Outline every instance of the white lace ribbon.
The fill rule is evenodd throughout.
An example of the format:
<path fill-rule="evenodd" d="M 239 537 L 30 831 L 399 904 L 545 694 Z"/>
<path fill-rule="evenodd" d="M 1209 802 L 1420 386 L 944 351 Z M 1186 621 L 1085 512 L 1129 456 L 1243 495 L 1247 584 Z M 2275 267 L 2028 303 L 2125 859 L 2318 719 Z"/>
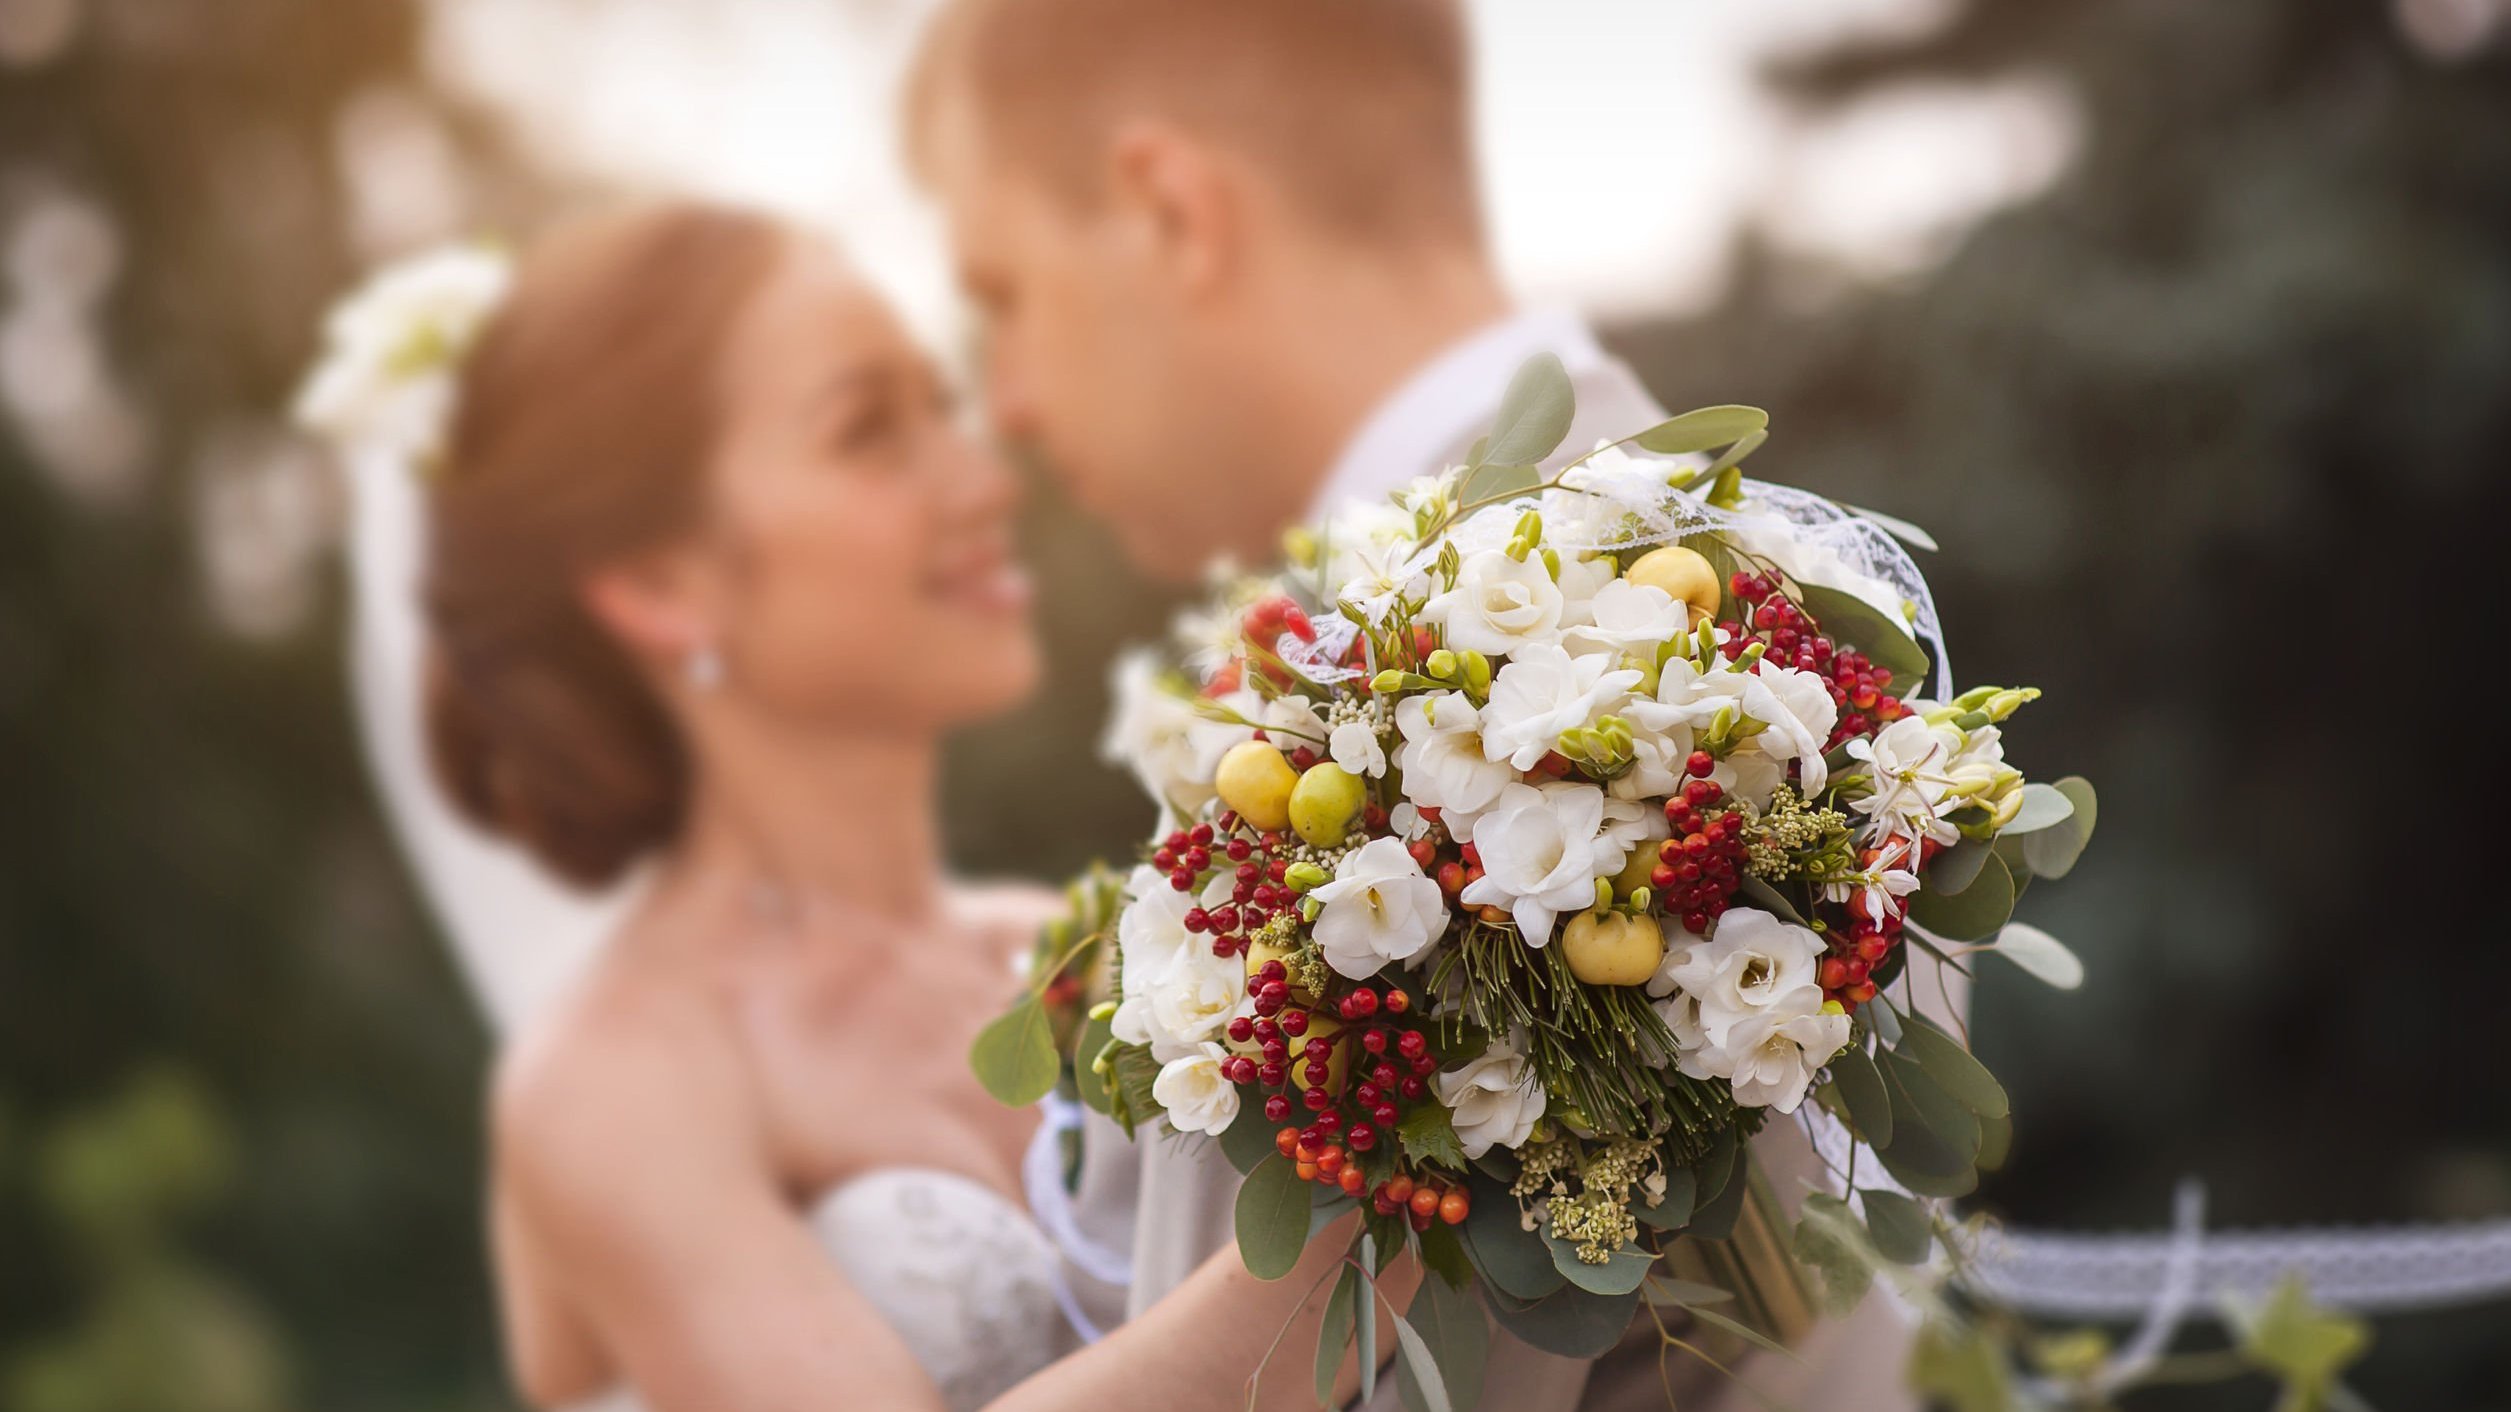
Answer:
<path fill-rule="evenodd" d="M 1063 1175 L 1062 1136 L 1080 1129 L 1084 1111 L 1077 1102 L 1060 1094 L 1051 1094 L 1039 1103 L 1042 1119 L 1023 1157 L 1023 1182 L 1032 1217 L 1066 1260 L 1095 1280 L 1119 1287 L 1132 1283 L 1131 1258 L 1096 1240 L 1081 1229 Z M 1082 1309 L 1065 1270 L 1059 1265 L 1053 1273 L 1053 1291 L 1067 1319 L 1084 1342 L 1095 1343 L 1105 1334 Z"/>

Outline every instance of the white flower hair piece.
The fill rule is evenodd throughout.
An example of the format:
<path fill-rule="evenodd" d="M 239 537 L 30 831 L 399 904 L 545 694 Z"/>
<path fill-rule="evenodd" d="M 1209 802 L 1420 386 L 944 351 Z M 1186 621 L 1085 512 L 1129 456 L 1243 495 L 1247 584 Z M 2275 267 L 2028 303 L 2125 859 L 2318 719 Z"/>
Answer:
<path fill-rule="evenodd" d="M 332 309 L 325 322 L 324 352 L 300 390 L 291 413 L 298 426 L 324 437 L 351 462 L 378 457 L 417 473 L 430 469 L 442 454 L 449 435 L 462 360 L 508 296 L 513 282 L 512 260 L 493 246 L 466 244 L 428 251 L 380 270 Z"/>

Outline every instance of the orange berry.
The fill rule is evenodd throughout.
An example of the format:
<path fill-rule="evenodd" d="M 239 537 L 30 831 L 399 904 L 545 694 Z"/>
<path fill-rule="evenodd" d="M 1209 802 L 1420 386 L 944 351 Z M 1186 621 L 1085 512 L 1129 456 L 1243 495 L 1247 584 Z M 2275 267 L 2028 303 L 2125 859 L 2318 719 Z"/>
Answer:
<path fill-rule="evenodd" d="M 1383 1006 L 1389 1013 L 1400 1014 L 1408 1012 L 1411 1003 L 1407 992 L 1400 989 L 1389 989 Z"/>
<path fill-rule="evenodd" d="M 1408 1176 L 1399 1174 L 1388 1181 L 1382 1189 L 1382 1194 L 1392 1203 L 1404 1203 L 1410 1199 L 1415 1189 L 1415 1182 Z"/>
<path fill-rule="evenodd" d="M 1317 1150 L 1306 1143 L 1302 1142 L 1295 1147 L 1292 1155 L 1297 1162 L 1307 1164 L 1313 1164 L 1320 1154 Z"/>
<path fill-rule="evenodd" d="M 1276 1139 L 1277 1149 L 1281 1155 L 1288 1156 L 1292 1155 L 1298 1143 L 1298 1129 L 1286 1126 L 1277 1130 Z"/>
<path fill-rule="evenodd" d="M 1339 1175 L 1338 1181 L 1341 1188 L 1347 1195 L 1358 1197 L 1366 1186 L 1367 1178 L 1362 1169 L 1356 1166 L 1346 1165 Z"/>
<path fill-rule="evenodd" d="M 1315 1162 L 1303 1160 L 1297 1163 L 1296 1172 L 1301 1181 L 1313 1181 L 1318 1178 L 1320 1169 Z"/>
<path fill-rule="evenodd" d="M 1461 1224 L 1470 1213 L 1470 1198 L 1462 1187 L 1447 1192 L 1439 1202 L 1438 1213 L 1441 1220 L 1450 1225 Z"/>
<path fill-rule="evenodd" d="M 1442 1194 L 1433 1186 L 1421 1185 L 1411 1194 L 1408 1205 L 1416 1217 L 1425 1217 L 1435 1214 L 1439 1208 Z"/>
<path fill-rule="evenodd" d="M 1315 1164 L 1321 1173 L 1330 1178 L 1337 1177 L 1346 1165 L 1346 1154 L 1339 1148 L 1330 1148 L 1320 1154 Z"/>

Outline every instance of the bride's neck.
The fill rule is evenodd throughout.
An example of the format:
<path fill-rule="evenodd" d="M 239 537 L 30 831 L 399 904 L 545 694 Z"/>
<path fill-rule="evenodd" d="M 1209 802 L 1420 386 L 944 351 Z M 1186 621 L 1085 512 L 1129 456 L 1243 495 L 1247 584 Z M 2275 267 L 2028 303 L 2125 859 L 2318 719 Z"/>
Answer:
<path fill-rule="evenodd" d="M 940 901 L 942 874 L 936 800 L 938 745 L 931 737 L 906 734 L 851 734 L 747 729 L 715 732 L 700 745 L 691 808 L 678 857 L 688 877 L 720 879 L 748 889 L 764 885 L 806 904 L 817 900 L 909 918 L 925 915 Z"/>

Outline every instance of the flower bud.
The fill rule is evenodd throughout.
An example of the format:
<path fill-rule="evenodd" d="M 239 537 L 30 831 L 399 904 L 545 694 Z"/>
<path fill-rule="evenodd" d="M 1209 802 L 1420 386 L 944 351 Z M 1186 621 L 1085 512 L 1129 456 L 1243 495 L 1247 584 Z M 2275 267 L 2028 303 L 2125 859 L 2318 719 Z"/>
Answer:
<path fill-rule="evenodd" d="M 1285 872 L 1284 882 L 1295 891 L 1303 894 L 1331 880 L 1331 874 L 1315 862 L 1301 861 L 1291 865 Z"/>
<path fill-rule="evenodd" d="M 1111 999 L 1102 1001 L 1090 1008 L 1086 1015 L 1089 1020 L 1102 1022 L 1111 1020 L 1118 1008 L 1118 1003 Z"/>
<path fill-rule="evenodd" d="M 1379 672 L 1371 681 L 1371 691 L 1383 694 L 1397 692 L 1403 684 L 1403 673 L 1396 669 L 1388 668 Z"/>
<path fill-rule="evenodd" d="M 1549 575 L 1556 583 L 1559 579 L 1561 572 L 1561 562 L 1557 551 L 1549 547 L 1544 547 L 1541 552 L 1543 561 Z"/>
<path fill-rule="evenodd" d="M 1468 650 L 1463 655 L 1466 682 L 1470 690 L 1478 694 L 1487 693 L 1491 685 L 1492 669 L 1488 658 L 1478 651 Z"/>
<path fill-rule="evenodd" d="M 1600 877 L 1595 880 L 1595 901 L 1593 911 L 1602 912 L 1610 910 L 1614 900 L 1612 884 L 1610 879 Z"/>
<path fill-rule="evenodd" d="M 1455 652 L 1442 648 L 1431 653 L 1424 665 L 1429 676 L 1443 680 L 1454 680 L 1461 667 Z"/>

